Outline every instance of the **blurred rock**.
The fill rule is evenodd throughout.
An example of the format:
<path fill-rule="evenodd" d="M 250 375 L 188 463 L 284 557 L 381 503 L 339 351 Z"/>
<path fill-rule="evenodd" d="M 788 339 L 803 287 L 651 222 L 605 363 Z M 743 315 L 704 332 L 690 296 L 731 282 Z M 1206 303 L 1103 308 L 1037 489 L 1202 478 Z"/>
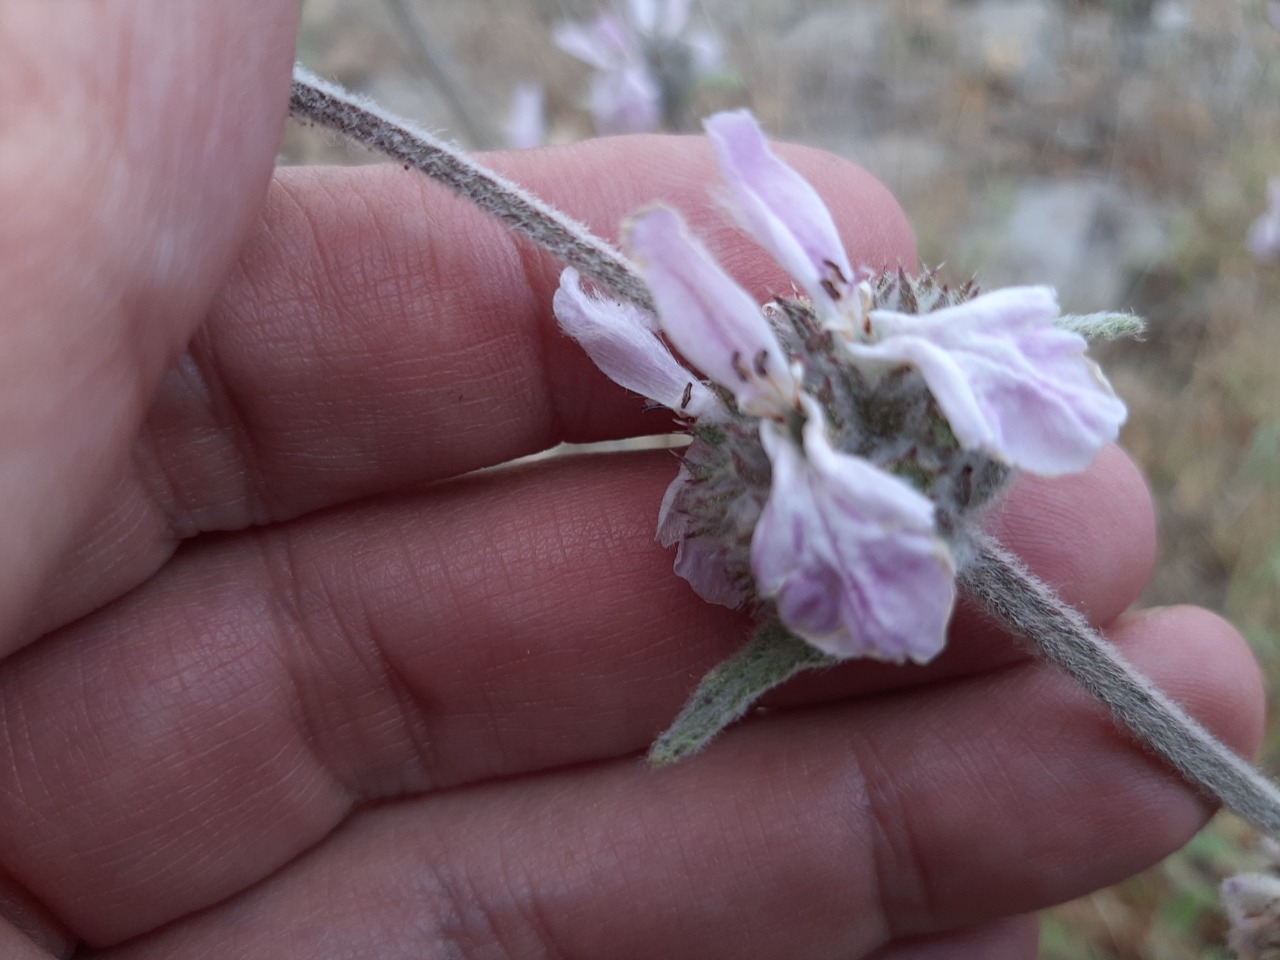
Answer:
<path fill-rule="evenodd" d="M 1046 283 L 1057 287 L 1070 299 L 1063 307 L 1073 312 L 1125 308 L 1131 273 L 1157 260 L 1166 243 L 1169 216 L 1153 204 L 1138 199 L 1111 183 L 1095 179 L 1032 180 L 1018 187 L 1006 218 L 992 225 L 991 232 L 995 239 L 983 255 L 980 281 L 987 287 L 1016 283 Z"/>

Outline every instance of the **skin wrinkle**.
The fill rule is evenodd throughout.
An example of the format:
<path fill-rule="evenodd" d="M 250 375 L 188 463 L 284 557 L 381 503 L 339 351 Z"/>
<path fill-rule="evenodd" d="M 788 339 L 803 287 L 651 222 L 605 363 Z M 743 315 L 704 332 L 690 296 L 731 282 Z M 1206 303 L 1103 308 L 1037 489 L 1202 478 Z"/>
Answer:
<path fill-rule="evenodd" d="M 14 304 L 14 315 L 39 321 L 9 325 L 11 375 L 0 378 L 38 441 L 26 455 L 15 447 L 13 461 L 25 464 L 26 475 L 6 478 L 15 517 L 27 518 L 27 530 L 12 529 L 10 544 L 48 544 L 47 554 L 71 548 L 72 530 L 90 516 L 85 509 L 98 488 L 108 486 L 126 459 L 122 441 L 139 415 L 152 382 L 188 334 L 192 312 L 212 289 L 218 260 L 229 257 L 254 203 L 254 181 L 266 186 L 288 85 L 274 98 L 262 95 L 263 63 L 277 41 L 292 33 L 293 19 L 276 10 L 264 18 L 257 54 L 227 87 L 254 84 L 260 99 L 237 105 L 236 126 L 255 149 L 236 152 L 222 182 L 235 181 L 235 201 L 215 211 L 201 209 L 207 198 L 188 178 L 180 195 L 172 190 L 177 171 L 189 172 L 192 149 L 181 137 L 146 150 L 147 164 L 129 165 L 129 130 L 112 127 L 112 119 L 155 105 L 146 99 L 163 90 L 162 105 L 177 95 L 173 86 L 149 81 L 171 61 L 162 57 L 143 74 L 135 70 L 142 58 L 129 59 L 135 32 L 172 20 L 172 13 L 117 2 L 91 5 L 88 17 L 72 17 L 30 0 L 8 3 L 0 25 L 7 47 L 33 46 L 44 52 L 31 98 L 15 102 L 4 142 L 28 126 L 80 130 L 83 136 L 54 143 L 45 135 L 27 138 L 18 149 L 0 151 L 17 162 L 6 162 L 1 188 L 19 202 L 5 204 L 22 246 L 4 261 L 8 285 L 38 305 Z M 31 613 L 14 600 L 44 574 L 54 575 L 54 558 L 28 553 L 4 560 L 9 601 L 0 604 L 17 627 Z M 74 264 L 72 277 L 65 266 L 35 272 L 29 283 L 13 283 L 12 270 L 39 267 L 55 248 L 57 264 Z M 198 31 L 173 36 L 174 58 L 194 39 L 207 49 L 211 35 Z M 165 250 L 166 243 L 180 230 L 199 231 L 200 243 Z M 186 261 L 185 252 L 200 268 L 156 272 L 157 263 Z M 37 208 L 27 198 L 41 198 L 32 229 L 22 229 L 21 210 Z M 183 70 L 200 74 L 202 48 Z M 227 119 L 209 99 L 206 120 Z M 73 509 L 48 509 L 51 502 L 75 505 Z"/>
<path fill-rule="evenodd" d="M 212 332 L 200 335 L 194 350 L 207 350 L 206 375 L 213 382 L 225 380 L 233 391 L 228 362 L 239 364 L 244 371 L 236 376 L 259 376 L 256 367 L 243 368 L 244 361 L 251 360 L 268 348 L 263 341 L 264 330 L 297 330 L 297 316 L 284 317 L 274 321 L 260 312 L 263 304 L 284 303 L 286 299 L 270 287 L 283 291 L 285 283 L 290 289 L 311 291 L 312 302 L 320 303 L 322 296 L 331 301 L 334 292 L 318 287 L 306 278 L 322 275 L 326 263 L 333 276 L 343 277 L 346 261 L 339 255 L 343 247 L 341 240 L 334 245 L 334 232 L 315 218 L 318 208 L 322 219 L 333 220 L 333 215 L 323 213 L 341 206 L 343 198 L 371 190 L 374 196 L 398 195 L 389 204 L 394 209 L 410 207 L 424 210 L 439 206 L 440 192 L 429 185 L 402 179 L 402 171 L 363 167 L 358 171 L 285 171 L 268 195 L 267 215 L 260 222 L 230 280 L 234 291 L 231 303 L 225 300 L 214 310 L 209 329 Z M 539 430 L 543 439 L 535 447 L 548 443 L 547 430 L 561 429 L 571 439 L 596 439 L 607 433 L 602 428 L 607 423 L 613 426 L 617 417 L 612 411 L 622 406 L 612 385 L 600 384 L 611 395 L 606 405 L 589 398 L 569 404 L 565 401 L 574 394 L 556 390 L 544 402 L 553 404 L 560 427 L 551 422 Z M 543 338 L 546 376 L 559 376 L 555 383 L 581 382 L 585 377 L 598 384 L 602 379 L 592 371 L 587 375 L 591 363 L 566 341 L 556 339 L 548 310 L 537 311 L 539 336 Z M 219 525 L 227 529 L 265 519 L 283 519 L 296 514 L 297 506 L 289 508 L 287 489 L 304 492 L 321 481 L 294 483 L 273 497 L 278 502 L 270 512 L 249 508 L 249 517 L 238 522 L 230 517 Z M 524 270 L 536 287 L 550 289 L 559 267 L 550 259 L 520 247 Z M 135 581 L 158 567 L 170 547 L 162 545 L 158 551 L 153 545 L 147 548 L 155 551 L 148 559 L 136 565 L 117 563 L 113 566 L 122 572 L 117 582 Z M 690 190 L 687 171 L 691 160 L 680 155 L 679 163 L 669 162 L 665 166 L 670 169 L 668 186 L 662 186 L 659 193 L 679 191 L 680 199 Z M 613 184 L 609 181 L 620 205 L 648 196 L 648 188 L 640 183 Z M 267 470 L 298 469 L 288 462 L 269 467 L 263 462 L 257 487 L 265 498 L 272 496 L 267 485 L 283 485 L 285 478 L 265 473 Z M 651 429 L 669 429 L 670 416 L 661 412 L 641 416 L 631 397 L 621 399 L 631 402 L 633 422 L 651 424 Z M 235 323 L 234 312 L 247 308 L 249 296 L 257 303 L 259 320 L 254 325 Z M 513 243 L 501 230 L 482 226 L 480 233 L 484 245 L 494 238 L 500 249 Z M 202 528 L 194 516 L 169 521 L 185 533 Z M 457 210 L 458 222 L 473 226 L 474 217 L 460 203 L 446 209 Z M 590 164 L 579 168 L 582 180 L 589 185 L 599 178 Z M 321 275 L 297 268 L 297 264 L 317 263 L 315 251 L 319 251 Z M 276 273 L 253 272 L 253 264 L 273 263 Z M 526 283 L 511 283 L 523 298 L 534 296 Z M 85 595 L 74 606 L 80 610 L 100 598 Z M 70 594 L 72 587 L 65 577 L 58 584 L 58 591 Z M 530 452 L 527 444 L 509 450 L 507 456 Z M 305 438 L 297 438 L 292 447 L 306 454 Z M 520 345 L 510 345 L 500 355 L 518 354 Z M 511 154 L 502 158 L 506 163 L 528 162 Z M 729 237 L 733 227 L 717 225 L 718 231 Z M 757 251 L 751 261 L 757 271 L 762 260 Z M 513 291 L 495 291 L 495 296 L 509 299 Z M 205 468 L 199 476 L 216 476 L 220 472 Z M 399 202 L 406 190 L 416 203 Z M 323 329 L 342 329 L 336 318 Z M 279 431 L 273 431 L 272 444 L 279 448 Z M 277 403 L 263 409 L 284 413 Z M 267 449 L 265 436 L 253 449 Z M 351 190 L 348 181 L 361 185 L 364 189 Z M 239 278 L 250 280 L 250 288 L 246 290 Z M 512 421 L 512 431 L 522 426 L 520 421 Z M 484 405 L 477 397 L 475 409 L 483 409 Z M 132 549 L 140 549 L 147 542 L 143 539 Z M 241 412 L 247 415 L 250 408 L 242 403 Z M 355 480 L 344 485 L 354 492 Z M 385 236 L 385 227 L 379 228 L 376 236 Z M 163 449 L 171 449 L 172 443 L 167 438 Z M 539 408 L 536 405 L 521 405 L 527 410 Z M 403 442 L 397 446 L 407 451 L 410 448 Z M 131 575 L 122 574 L 130 569 L 139 571 Z M 737 259 L 746 264 L 746 255 Z M 496 254 L 499 263 L 505 255 Z M 241 451 L 246 458 L 252 451 Z M 464 469 L 472 464 L 457 464 Z M 409 238 L 396 241 L 398 246 Z"/>
<path fill-rule="evenodd" d="M 463 860 L 494 838 L 500 825 L 518 822 L 525 825 L 521 842 L 528 842 L 531 855 L 537 855 L 539 831 L 556 833 L 556 819 L 542 819 L 533 815 L 538 809 L 549 815 L 560 807 L 563 796 L 576 795 L 587 787 L 585 812 L 602 826 L 601 815 L 610 823 L 619 823 L 606 802 L 604 811 L 593 813 L 603 798 L 590 792 L 588 784 L 577 781 L 587 771 L 581 771 L 548 794 L 544 792 L 540 801 L 531 806 L 527 801 L 510 806 L 514 794 L 507 794 L 506 800 L 486 813 L 484 801 L 477 806 L 464 800 L 468 793 L 497 799 L 496 786 L 480 787 L 450 796 L 444 793 L 420 806 L 416 803 L 381 809 L 374 817 L 382 826 L 376 832 L 382 839 L 369 834 L 366 828 L 373 824 L 365 817 L 358 818 L 344 831 L 345 841 L 337 850 L 318 851 L 316 855 L 330 864 L 325 869 L 346 877 L 356 888 L 374 893 L 384 885 L 388 891 L 400 890 L 403 882 L 421 876 L 421 862 L 436 863 L 457 857 Z M 848 728 L 864 729 L 865 725 L 855 718 L 841 717 L 839 711 L 831 710 L 823 718 L 815 711 L 810 717 L 822 720 L 824 744 L 814 743 L 812 737 L 799 735 L 797 730 L 783 731 L 778 725 L 794 726 L 809 721 L 799 715 L 748 726 L 729 738 L 718 754 L 709 754 L 697 771 L 682 767 L 661 782 L 664 793 L 668 784 L 672 799 L 692 799 L 690 791 L 680 789 L 680 782 L 691 775 L 701 784 L 708 773 L 718 769 L 725 773 L 734 767 L 721 767 L 733 752 L 744 756 L 760 756 L 767 765 L 769 757 L 781 758 L 783 762 L 772 782 L 784 781 L 787 787 L 769 802 L 779 811 L 793 810 L 792 793 L 797 768 L 792 761 L 793 751 L 825 759 L 819 768 L 831 769 L 827 758 L 845 755 L 838 743 L 848 740 Z M 418 853 L 414 855 L 414 866 L 407 870 L 403 864 L 390 865 L 387 876 L 376 875 L 376 883 L 366 873 L 378 863 L 378 845 L 387 843 L 400 852 L 409 837 Z M 1182 790 L 1172 789 L 1166 777 L 1152 763 L 1138 780 L 1147 782 L 1145 788 L 1139 786 L 1139 792 L 1149 799 L 1178 796 L 1180 803 L 1186 803 Z M 919 713 L 909 703 L 897 707 L 901 715 L 897 721 L 892 717 L 880 717 L 873 726 L 874 730 L 893 731 Z M 1118 743 L 1101 722 L 1096 730 L 1107 739 L 1106 754 L 1117 759 L 1128 756 L 1123 766 L 1131 767 L 1134 759 L 1128 748 Z M 683 806 L 678 803 L 666 810 L 667 819 L 676 831 L 681 829 L 690 821 Z M 1132 821 L 1131 817 L 1113 809 L 1104 814 L 1102 826 L 1117 828 Z M 369 852 L 372 859 L 363 864 L 356 862 L 353 873 L 344 860 L 348 854 L 371 844 Z M 270 916 L 273 901 L 261 902 L 254 898 L 244 905 L 254 917 Z M 306 883 L 301 888 L 281 890 L 289 899 L 315 903 Z M 629 797 L 636 794 L 637 781 L 629 787 L 618 783 L 615 788 L 603 787 L 607 796 Z M 973 685 L 971 700 L 979 711 L 987 698 L 986 685 L 979 682 Z M 163 940 L 157 947 L 163 952 L 147 954 L 169 958 L 190 955 L 165 948 Z M 855 861 L 837 851 L 831 851 L 830 861 L 842 866 Z M 1154 649 L 1159 645 L 1159 630 L 1145 637 L 1144 644 Z M 837 789 L 827 785 L 823 792 L 838 804 L 842 800 Z M 745 796 L 735 791 L 724 798 L 745 800 L 760 794 L 758 789 Z M 1040 702 L 1044 698 L 1032 688 L 1021 698 Z M 907 739 L 912 743 L 928 742 L 928 738 L 911 732 Z M 634 863 L 645 858 L 627 855 L 624 850 L 624 863 Z M 776 749 L 765 748 L 760 754 L 762 739 L 773 742 Z M 551 877 L 564 876 L 563 870 L 554 869 L 548 862 Z M 824 857 L 808 865 L 816 869 L 823 868 Z M 310 935 L 313 928 L 297 928 L 294 933 Z M 809 841 L 827 843 L 827 839 L 817 841 L 818 834 L 810 832 Z M 1027 671 L 1042 677 L 1042 669 L 1027 667 Z M 707 847 L 707 856 L 715 857 L 717 846 Z M 630 761 L 618 761 L 629 771 L 635 770 Z M 722 779 L 720 787 L 715 789 L 730 789 L 729 780 Z M 1089 708 L 1091 717 L 1097 715 L 1082 697 L 1078 701 Z M 980 876 L 985 867 L 980 861 L 974 865 Z M 915 779 L 919 785 L 923 783 L 925 770 Z M 277 884 L 269 882 L 262 891 L 266 893 Z M 1203 691 L 1206 696 L 1214 696 L 1216 688 Z M 281 930 L 281 937 L 293 936 L 288 930 Z M 819 813 L 825 805 L 819 802 L 814 809 Z M 788 845 L 784 836 L 778 841 L 784 848 Z M 754 856 L 765 856 L 769 851 L 757 851 Z M 944 916 L 940 922 L 949 923 L 955 921 Z M 235 946 L 236 941 L 224 946 L 224 951 Z M 973 909 L 968 904 L 959 904 L 961 909 Z M 657 787 L 659 781 L 643 778 Z M 348 887 L 344 886 L 338 890 L 341 896 Z M 857 917 L 844 920 L 853 924 Z M 1162 813 L 1154 819 L 1166 819 Z M 1063 842 L 1072 843 L 1070 835 Z M 326 872 L 322 876 L 337 877 Z M 651 843 L 644 848 L 653 850 Z"/>
<path fill-rule="evenodd" d="M 627 525 L 638 524 L 635 531 L 628 532 L 624 531 L 620 534 L 626 539 L 640 537 L 647 545 L 649 539 L 648 528 L 642 524 L 639 517 L 640 513 L 648 513 L 652 508 L 652 504 L 648 504 L 648 498 L 640 498 L 645 500 L 645 506 L 637 509 L 635 518 L 628 518 Z M 663 481 L 667 479 L 671 465 L 668 453 L 661 456 L 655 456 L 643 458 L 652 464 L 652 472 L 659 481 Z M 660 567 L 666 567 L 669 563 L 667 556 L 650 547 L 645 547 L 645 556 L 649 556 L 652 549 L 655 563 Z M 543 465 L 533 472 L 531 467 L 525 469 L 535 475 L 546 470 L 563 470 L 574 465 Z M 624 475 L 631 475 L 635 468 L 631 466 L 631 458 L 623 458 L 617 461 Z M 499 488 L 499 481 L 506 480 L 507 476 L 498 476 L 486 481 L 493 489 L 496 494 Z M 553 515 L 548 517 L 549 524 L 559 529 L 563 522 Z M 556 490 L 573 489 L 573 485 L 556 484 Z M 220 580 L 225 580 L 225 573 L 215 571 L 215 575 Z M 444 516 L 453 515 L 457 508 L 448 508 Z M 609 497 L 606 484 L 600 491 L 605 497 Z M 655 496 L 659 492 L 661 483 L 654 483 Z M 484 512 L 483 500 L 474 506 Z M 641 738 L 635 743 L 638 747 L 643 741 L 643 735 L 636 735 Z M 592 459 L 593 465 L 604 462 Z M 322 538 L 323 543 L 328 543 L 328 538 Z M 575 529 L 572 524 L 568 529 Z M 597 543 L 593 538 L 590 543 Z M 305 521 L 309 524 L 315 521 Z M 655 712 L 661 709 L 659 705 Z"/>
<path fill-rule="evenodd" d="M 903 901 L 921 904 L 929 902 L 920 850 L 912 840 L 910 820 L 898 799 L 893 765 L 884 763 L 868 739 L 853 735 L 849 741 L 850 762 L 861 785 L 859 809 L 863 818 L 860 827 L 862 835 L 868 837 L 869 867 L 867 874 L 874 892 L 868 900 L 877 905 L 873 932 L 866 934 L 861 926 L 862 918 L 850 926 L 857 936 L 866 938 L 857 946 L 862 952 L 889 942 L 901 932 L 894 929 L 893 920 Z M 900 893 L 904 887 L 914 888 L 914 892 L 904 897 Z M 903 873 L 915 882 L 904 883 Z M 860 831 L 856 828 L 848 832 L 855 837 Z"/>
<path fill-rule="evenodd" d="M 298 740 L 312 757 L 318 770 L 323 771 L 331 788 L 341 795 L 340 812 L 330 826 L 336 826 L 357 804 L 360 795 L 335 768 L 323 745 L 328 738 L 320 734 L 324 727 L 319 718 L 326 716 L 323 705 L 308 704 L 307 685 L 301 682 L 297 659 L 289 656 L 289 652 L 301 648 L 313 651 L 320 648 L 312 635 L 300 598 L 307 592 L 298 577 L 298 566 L 290 537 L 286 534 L 278 545 L 271 542 L 272 538 L 260 535 L 253 539 L 259 551 L 261 569 L 265 582 L 274 584 L 277 588 L 265 593 L 279 644 L 268 643 L 259 645 L 271 653 L 282 675 L 288 679 L 290 696 L 286 698 L 287 708 Z"/>
<path fill-rule="evenodd" d="M 334 595 L 335 620 L 340 624 L 339 636 L 370 681 L 367 688 L 377 691 L 381 686 L 391 705 L 379 707 L 379 715 L 387 713 L 387 720 L 377 722 L 378 726 L 390 726 L 391 754 L 402 753 L 404 759 L 392 766 L 385 775 L 370 782 L 369 776 L 333 755 L 327 757 L 327 767 L 345 783 L 351 796 L 366 802 L 415 793 L 424 793 L 434 789 L 430 773 L 439 763 L 431 748 L 430 703 L 399 666 L 387 643 L 383 639 L 367 591 L 360 589 L 357 610 L 363 629 L 355 629 L 336 614 L 341 604 Z M 324 729 L 322 719 L 331 711 L 327 702 L 319 696 L 307 698 L 312 716 L 307 722 L 311 730 Z M 378 729 L 370 729 L 368 738 L 373 748 L 383 739 Z M 406 560 L 402 567 L 414 580 L 418 579 L 414 565 Z M 343 679 L 333 675 L 334 687 L 341 689 Z M 335 659 L 330 670 L 339 669 Z M 302 690 L 306 683 L 297 681 Z M 360 723 L 351 724 L 358 731 Z M 363 725 L 370 726 L 367 716 Z"/>

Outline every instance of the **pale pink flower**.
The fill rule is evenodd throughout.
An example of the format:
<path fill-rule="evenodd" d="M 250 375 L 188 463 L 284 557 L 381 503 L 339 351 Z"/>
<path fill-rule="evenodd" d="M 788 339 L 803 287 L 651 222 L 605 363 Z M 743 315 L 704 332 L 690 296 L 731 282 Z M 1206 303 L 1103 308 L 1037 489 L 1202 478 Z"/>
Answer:
<path fill-rule="evenodd" d="M 715 116 L 706 122 L 736 201 L 735 207 L 740 223 L 793 274 L 823 314 L 841 316 L 848 349 L 853 358 L 918 368 L 963 446 L 985 451 L 1010 464 L 1036 473 L 1053 474 L 1083 470 L 1104 444 L 1116 438 L 1126 410 L 1096 365 L 1085 356 L 1086 340 L 1053 325 L 1059 313 L 1052 291 L 1045 288 L 1015 288 L 987 294 L 956 306 L 919 315 L 896 314 L 882 310 L 865 317 L 866 288 L 850 290 L 853 273 L 826 206 L 808 184 L 774 155 L 754 118 L 746 111 Z"/>
<path fill-rule="evenodd" d="M 553 29 L 553 40 L 562 50 L 594 67 L 588 95 L 588 105 L 596 131 L 603 135 L 652 132 L 660 127 L 662 116 L 661 89 L 646 62 L 640 36 L 624 20 L 610 13 L 601 13 L 588 24 L 565 20 Z"/>
<path fill-rule="evenodd" d="M 1081 335 L 1054 326 L 1059 313 L 1054 292 L 1047 287 L 1019 287 L 993 291 L 955 306 L 915 315 L 873 309 L 869 315 L 872 343 L 852 342 L 846 347 L 854 357 L 890 365 L 911 365 L 920 371 L 961 444 L 1034 473 L 1050 476 L 1084 470 L 1103 444 L 1115 440 L 1127 411 L 1098 367 L 1084 355 L 1088 343 Z"/>
<path fill-rule="evenodd" d="M 1224 880 L 1221 886 L 1221 896 L 1230 925 L 1227 937 L 1228 945 L 1240 960 L 1280 960 L 1280 878 L 1268 873 L 1241 873 Z"/>
<path fill-rule="evenodd" d="M 616 382 L 687 417 L 715 420 L 725 417 L 724 406 L 701 381 L 680 365 L 650 326 L 648 315 L 632 304 L 589 295 L 582 287 L 576 270 L 568 268 L 562 273 L 560 285 L 553 299 L 553 309 L 564 331 L 579 342 L 603 372 Z"/>
<path fill-rule="evenodd" d="M 623 225 L 624 244 L 646 277 L 663 337 L 708 383 L 701 382 L 670 355 L 641 311 L 585 294 L 574 271 L 566 271 L 554 306 L 562 324 L 614 380 L 691 418 L 695 437 L 659 511 L 659 540 L 678 547 L 676 569 L 704 599 L 733 606 L 749 603 L 771 607 L 787 629 L 829 655 L 927 662 L 942 649 L 955 595 L 955 560 L 938 526 L 944 503 L 948 530 L 1008 476 L 991 458 L 1041 473 L 1081 470 L 1117 431 L 1125 409 L 1084 352 L 1084 338 L 1054 326 L 1059 310 L 1047 288 L 1012 288 L 958 303 L 946 294 L 922 295 L 929 283 L 899 281 L 896 303 L 923 305 L 921 315 L 872 308 L 877 295 L 847 260 L 830 213 L 810 185 L 775 156 L 749 113 L 714 116 L 707 125 L 728 181 L 737 218 L 789 271 L 813 302 L 761 306 L 721 268 L 674 210 L 646 208 Z M 896 416 L 863 412 L 887 403 L 903 405 Z M 956 444 L 977 451 L 960 462 Z M 938 431 L 939 409 L 952 429 Z M 971 483 L 989 483 L 981 495 Z"/>
<path fill-rule="evenodd" d="M 733 393 L 741 411 L 756 416 L 782 416 L 795 406 L 797 385 L 776 336 L 756 301 L 722 270 L 702 244 L 690 235 L 680 215 L 667 207 L 654 207 L 632 218 L 624 228 L 625 244 L 643 269 L 656 304 L 663 331 L 679 352 L 703 373 Z"/>
<path fill-rule="evenodd" d="M 588 94 L 588 107 L 597 133 L 608 134 L 655 132 L 677 112 L 676 106 L 700 79 L 720 67 L 722 51 L 719 39 L 709 32 L 688 29 L 689 0 L 628 0 L 625 18 L 605 11 L 588 22 L 563 21 L 553 29 L 553 39 L 561 49 L 594 68 Z"/>
<path fill-rule="evenodd" d="M 504 129 L 506 146 L 512 149 L 523 150 L 543 145 L 546 140 L 546 123 L 545 94 L 541 85 L 533 82 L 520 82 L 514 91 L 511 109 Z"/>
<path fill-rule="evenodd" d="M 774 601 L 778 617 L 792 632 L 834 656 L 926 661 L 942 649 L 955 590 L 950 552 L 935 530 L 933 502 L 904 482 L 866 461 L 832 448 L 819 405 L 804 393 L 763 310 L 718 265 L 673 210 L 656 206 L 630 219 L 624 231 L 627 246 L 644 271 L 654 297 L 662 331 L 688 361 L 732 394 L 740 411 L 759 418 L 756 434 L 773 467 L 763 510 L 749 487 L 733 486 L 731 496 L 715 495 L 719 536 L 706 536 L 686 510 L 698 487 L 685 466 L 667 490 L 660 513 L 658 536 L 665 545 L 678 544 L 675 568 L 705 600 L 738 607 L 754 593 L 733 573 L 736 545 L 747 540 L 756 597 Z M 585 295 L 573 270 L 566 270 L 554 305 L 561 324 L 614 380 L 674 409 L 691 396 L 684 371 L 656 344 L 639 310 Z"/>
<path fill-rule="evenodd" d="M 927 662 L 941 651 L 955 595 L 954 568 L 949 551 L 935 533 L 933 502 L 904 482 L 862 459 L 832 449 L 819 407 L 809 400 L 802 446 L 796 444 L 787 426 L 768 421 L 761 423 L 761 438 L 774 468 L 771 493 L 755 529 L 750 554 L 759 592 L 775 600 L 781 620 L 796 634 L 827 653 L 842 658 L 867 656 L 885 660 Z"/>
<path fill-rule="evenodd" d="M 643 35 L 672 39 L 678 37 L 684 30 L 688 22 L 690 7 L 690 0 L 629 0 L 628 5 L 629 20 L 636 30 Z"/>
<path fill-rule="evenodd" d="M 721 169 L 732 192 L 732 210 L 739 223 L 790 273 L 824 316 L 831 317 L 841 312 L 837 302 L 847 298 L 854 275 L 830 212 L 811 185 L 773 153 L 753 116 L 746 110 L 716 114 L 703 123 L 716 150 Z"/>
<path fill-rule="evenodd" d="M 1280 261 L 1280 178 L 1273 178 L 1268 185 L 1268 209 L 1251 226 L 1248 237 L 1248 246 L 1254 257 L 1263 262 L 1273 262 Z"/>

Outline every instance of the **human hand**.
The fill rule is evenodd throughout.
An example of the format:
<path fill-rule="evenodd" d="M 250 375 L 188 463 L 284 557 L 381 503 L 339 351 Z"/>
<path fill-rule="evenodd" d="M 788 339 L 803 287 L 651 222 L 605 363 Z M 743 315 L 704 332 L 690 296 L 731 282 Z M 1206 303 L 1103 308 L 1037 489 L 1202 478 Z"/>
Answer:
<path fill-rule="evenodd" d="M 1119 879 L 1181 845 L 1209 812 L 1176 777 L 1127 740 L 1084 693 L 961 610 L 947 653 L 925 669 L 858 663 L 797 680 L 695 761 L 652 772 L 638 758 L 706 669 L 745 641 L 745 620 L 697 601 L 652 537 L 657 505 L 676 465 L 665 452 L 564 458 L 471 475 L 562 440 L 595 440 L 667 429 L 670 415 L 644 411 L 557 332 L 548 308 L 559 268 L 441 189 L 397 168 L 281 171 L 262 201 L 287 93 L 294 22 L 289 4 L 106 3 L 92 16 L 33 0 L 16 0 L 0 12 L 0 44 L 43 54 L 1 69 L 0 102 L 19 119 L 0 166 L 0 289 L 8 306 L 0 410 L 6 441 L 0 683 L 0 903 L 2 955 L 119 958 L 560 955 L 599 957 L 1032 957 L 1035 909 Z M 1262 706 L 1257 673 L 1240 639 L 1220 621 L 1190 608 L 1122 616 L 1145 582 L 1154 548 L 1150 506 L 1135 470 L 1113 450 L 1082 477 L 1022 483 L 994 523 L 999 534 L 1155 679 L 1239 750 L 1254 747 Z M 689 212 L 726 262 L 759 294 L 785 280 L 704 201 L 713 160 L 698 141 L 629 138 L 500 158 L 505 173 L 607 234 L 636 205 L 661 198 Z M 847 163 L 807 150 L 788 155 L 833 206 L 855 259 L 913 263 L 911 237 L 890 197 Z"/>

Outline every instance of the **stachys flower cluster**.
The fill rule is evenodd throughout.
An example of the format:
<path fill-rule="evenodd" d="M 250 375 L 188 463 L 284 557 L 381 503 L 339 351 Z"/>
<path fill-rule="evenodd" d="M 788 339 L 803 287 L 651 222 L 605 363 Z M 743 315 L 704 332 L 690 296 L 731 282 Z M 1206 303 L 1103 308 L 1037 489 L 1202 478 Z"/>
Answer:
<path fill-rule="evenodd" d="M 658 206 L 639 211 L 624 226 L 624 245 L 648 282 L 658 315 L 586 291 L 573 268 L 565 271 L 553 305 L 564 331 L 579 341 L 607 376 L 683 417 L 693 440 L 660 509 L 658 538 L 678 547 L 675 568 L 703 598 L 733 607 L 745 607 L 830 656 L 926 662 L 942 651 L 955 595 L 956 570 L 965 563 L 965 525 L 1000 493 L 1015 470 L 1051 475 L 1083 470 L 1119 430 L 1126 409 L 1086 352 L 1085 338 L 1061 326 L 1054 292 L 1046 287 L 1020 287 L 979 294 L 969 285 L 948 289 L 931 274 L 913 278 L 900 270 L 875 277 L 848 261 L 830 213 L 809 183 L 774 154 L 753 116 L 740 110 L 706 120 L 739 224 L 793 276 L 798 295 L 760 305 L 721 268 L 675 210 Z"/>

